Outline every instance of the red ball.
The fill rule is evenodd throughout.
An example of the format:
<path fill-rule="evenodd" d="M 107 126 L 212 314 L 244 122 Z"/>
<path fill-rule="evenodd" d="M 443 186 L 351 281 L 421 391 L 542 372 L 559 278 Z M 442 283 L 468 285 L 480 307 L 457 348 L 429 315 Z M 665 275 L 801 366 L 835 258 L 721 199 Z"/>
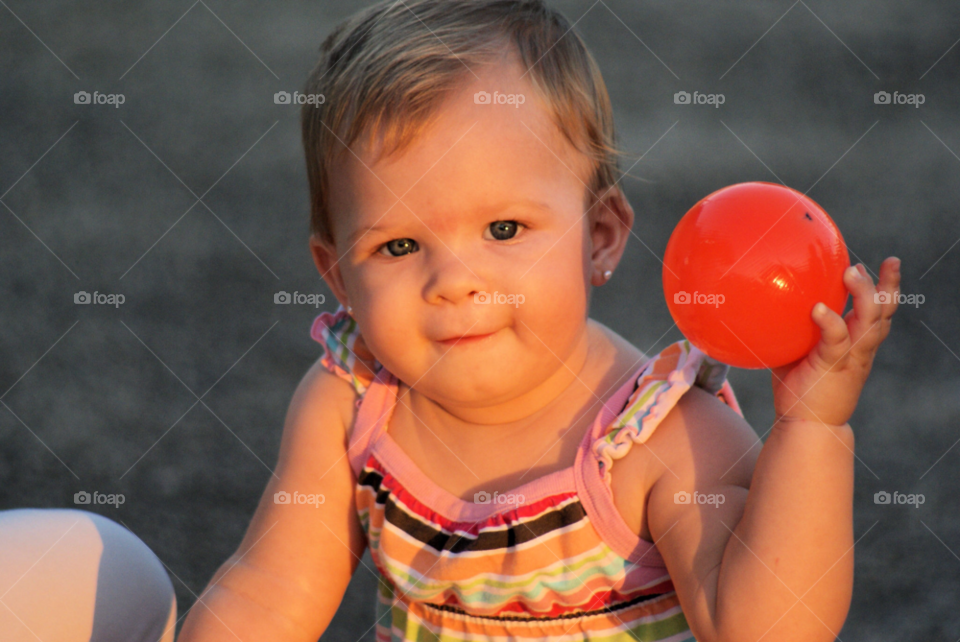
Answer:
<path fill-rule="evenodd" d="M 750 182 L 725 187 L 703 198 L 682 218 L 669 240 L 664 257 L 663 284 L 668 307 L 681 332 L 698 348 L 718 361 L 742 368 L 773 368 L 791 363 L 807 355 L 820 340 L 820 330 L 810 316 L 815 303 L 821 302 L 841 315 L 849 295 L 841 277 L 850 264 L 846 246 L 837 225 L 817 203 L 796 190 L 772 183 Z"/>

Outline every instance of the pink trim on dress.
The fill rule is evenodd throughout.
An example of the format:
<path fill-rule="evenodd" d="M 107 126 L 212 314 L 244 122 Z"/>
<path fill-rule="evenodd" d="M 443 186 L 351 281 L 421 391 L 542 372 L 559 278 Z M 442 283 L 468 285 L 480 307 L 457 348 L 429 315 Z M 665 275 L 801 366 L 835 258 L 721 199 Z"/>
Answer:
<path fill-rule="evenodd" d="M 397 379 L 384 368 L 381 368 L 361 398 L 354 424 L 349 436 L 348 455 L 354 475 L 358 478 L 369 456 L 372 447 L 383 433 L 396 405 Z"/>
<path fill-rule="evenodd" d="M 615 394 L 604 406 L 591 428 L 584 437 L 578 449 L 574 470 L 578 493 L 585 510 L 600 538 L 616 553 L 625 559 L 641 566 L 665 567 L 662 557 L 654 544 L 646 541 L 628 527 L 617 509 L 609 486 L 605 483 L 592 448 L 594 442 L 602 437 L 632 393 L 635 383 L 655 357 L 647 361 Z"/>
<path fill-rule="evenodd" d="M 386 431 L 372 447 L 372 453 L 384 468 L 419 502 L 449 521 L 476 522 L 486 520 L 496 514 L 516 509 L 516 505 L 488 503 L 482 504 L 461 499 L 441 487 L 424 473 L 409 457 Z M 504 495 L 523 495 L 525 506 L 549 497 L 565 493 L 575 493 L 576 487 L 572 467 L 567 467 L 532 480 L 515 488 L 499 494 Z"/>

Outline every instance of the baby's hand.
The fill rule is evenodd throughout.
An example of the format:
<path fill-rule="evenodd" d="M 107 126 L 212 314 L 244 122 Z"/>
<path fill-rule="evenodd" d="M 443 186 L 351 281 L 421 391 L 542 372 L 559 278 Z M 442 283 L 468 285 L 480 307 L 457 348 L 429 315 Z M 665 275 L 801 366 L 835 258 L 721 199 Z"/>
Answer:
<path fill-rule="evenodd" d="M 838 426 L 846 423 L 854 411 L 863 386 L 870 372 L 876 351 L 889 332 L 892 317 L 897 309 L 900 278 L 900 260 L 890 256 L 881 264 L 879 284 L 876 288 L 862 263 L 850 268 L 843 274 L 844 283 L 853 297 L 853 308 L 842 318 L 820 302 L 813 308 L 812 317 L 821 330 L 821 340 L 807 356 L 793 363 L 772 370 L 776 420 L 806 420 Z"/>

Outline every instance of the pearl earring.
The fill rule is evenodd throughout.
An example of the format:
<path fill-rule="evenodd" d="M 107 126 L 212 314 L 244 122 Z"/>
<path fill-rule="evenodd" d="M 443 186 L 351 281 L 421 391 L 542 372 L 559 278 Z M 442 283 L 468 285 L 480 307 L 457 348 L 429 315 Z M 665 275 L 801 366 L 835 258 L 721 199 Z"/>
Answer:
<path fill-rule="evenodd" d="M 348 313 L 348 314 L 352 315 L 353 311 L 352 307 L 349 304 L 346 308 L 346 310 Z"/>
<path fill-rule="evenodd" d="M 606 270 L 603 274 L 604 280 L 609 280 L 611 277 L 613 272 L 610 270 Z"/>

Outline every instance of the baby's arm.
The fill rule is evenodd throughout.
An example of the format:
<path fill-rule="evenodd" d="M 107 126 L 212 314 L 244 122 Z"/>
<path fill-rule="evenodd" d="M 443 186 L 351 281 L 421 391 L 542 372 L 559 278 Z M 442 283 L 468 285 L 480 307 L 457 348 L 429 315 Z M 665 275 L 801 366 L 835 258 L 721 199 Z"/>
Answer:
<path fill-rule="evenodd" d="M 900 283 L 899 260 L 890 256 L 881 266 L 878 288 L 863 265 L 852 267 L 842 277 L 853 298 L 852 310 L 842 317 L 818 303 L 811 316 L 821 330 L 821 340 L 804 359 L 772 370 L 776 421 L 757 458 L 746 497 L 741 489 L 731 487 L 726 510 L 715 509 L 709 504 L 676 504 L 675 491 L 722 492 L 729 483 L 740 484 L 754 464 L 741 442 L 747 425 L 716 398 L 695 389 L 671 412 L 650 439 L 667 443 L 662 462 L 665 468 L 650 492 L 648 527 L 663 555 L 695 637 L 702 642 L 778 641 L 833 642 L 842 627 L 851 601 L 853 581 L 853 492 L 854 434 L 847 423 L 856 406 L 878 348 L 889 332 Z"/>
<path fill-rule="evenodd" d="M 833 641 L 844 623 L 851 599 L 853 572 L 852 502 L 853 490 L 853 435 L 849 428 L 832 430 L 820 425 L 811 428 L 775 426 L 762 449 L 749 425 L 721 401 L 696 387 L 684 395 L 647 443 L 665 467 L 651 491 L 648 506 L 648 524 L 656 545 L 664 558 L 691 630 L 699 642 Z M 675 492 L 723 495 L 723 503 L 675 503 Z"/>
<path fill-rule="evenodd" d="M 179 642 L 234 642 L 239 639 L 285 642 L 315 642 L 325 630 L 336 611 L 366 544 L 355 510 L 352 474 L 346 452 L 346 426 L 353 425 L 355 393 L 348 383 L 327 372 L 319 362 L 308 371 L 295 392 L 287 414 L 275 476 L 271 477 L 239 549 L 222 565 L 192 609 L 178 638 Z M 281 491 L 323 495 L 326 501 L 318 506 L 307 504 L 276 504 L 273 495 Z"/>

